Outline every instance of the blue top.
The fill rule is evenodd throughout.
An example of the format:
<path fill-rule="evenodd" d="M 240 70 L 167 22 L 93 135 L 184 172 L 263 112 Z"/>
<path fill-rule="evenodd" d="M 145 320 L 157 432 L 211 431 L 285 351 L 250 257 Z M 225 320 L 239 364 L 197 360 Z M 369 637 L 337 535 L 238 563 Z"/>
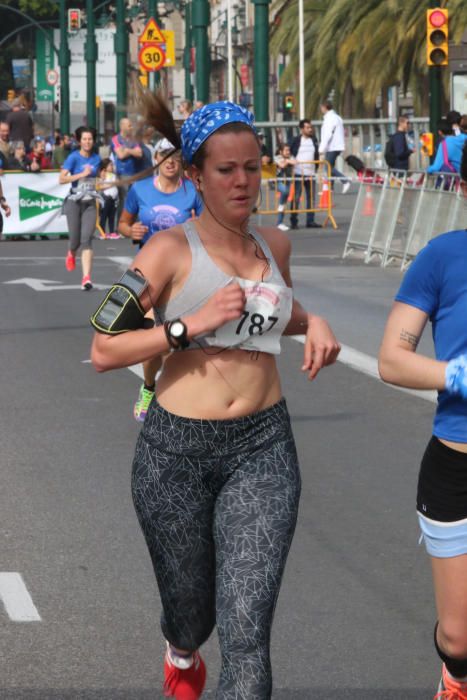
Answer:
<path fill-rule="evenodd" d="M 462 156 L 462 151 L 467 138 L 467 134 L 458 134 L 460 135 L 446 136 L 445 138 L 448 160 L 458 173 L 460 172 L 460 167 Z M 440 142 L 433 162 L 427 169 L 427 173 L 432 173 L 441 172 L 444 162 L 442 142 Z"/>
<path fill-rule="evenodd" d="M 118 158 L 116 154 L 116 149 L 122 146 L 128 148 L 134 148 L 139 144 L 132 140 L 124 139 L 120 134 L 116 134 L 111 141 L 111 153 L 113 154 L 115 161 L 115 170 L 117 175 L 127 177 L 131 176 L 138 172 L 142 169 L 142 158 L 137 158 L 133 156 L 129 156 L 123 159 Z"/>
<path fill-rule="evenodd" d="M 172 193 L 164 193 L 155 187 L 153 177 L 149 177 L 134 183 L 129 191 L 125 200 L 124 209 L 133 215 L 138 217 L 139 221 L 149 229 L 141 241 L 142 245 L 158 231 L 167 229 L 183 222 L 192 217 L 192 211 L 197 216 L 201 213 L 203 206 L 202 201 L 191 181 L 184 178 L 178 190 Z"/>
<path fill-rule="evenodd" d="M 460 230 L 446 233 L 434 238 L 418 255 L 407 272 L 395 299 L 420 309 L 428 314 L 431 322 L 436 358 L 441 361 L 448 361 L 467 352 L 467 230 Z M 438 394 L 438 404 L 434 422 L 433 433 L 436 437 L 456 442 L 467 442 L 467 401 L 458 395 L 451 395 L 441 390 Z"/>
<path fill-rule="evenodd" d="M 90 156 L 86 157 L 81 155 L 78 148 L 70 153 L 65 160 L 62 166 L 62 170 L 68 171 L 72 175 L 74 175 L 82 172 L 86 166 L 91 166 L 92 170 L 89 177 L 97 177 L 98 175 L 101 159 L 98 154 L 92 152 Z M 74 181 L 71 185 L 71 191 L 73 192 L 78 189 L 78 183 Z"/>

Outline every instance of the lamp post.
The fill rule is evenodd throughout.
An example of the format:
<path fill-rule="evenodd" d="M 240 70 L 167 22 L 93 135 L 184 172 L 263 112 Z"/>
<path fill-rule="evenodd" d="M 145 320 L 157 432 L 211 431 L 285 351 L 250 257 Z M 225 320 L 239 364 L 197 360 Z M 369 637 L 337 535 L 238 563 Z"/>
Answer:
<path fill-rule="evenodd" d="M 70 132 L 70 99 L 69 76 L 69 67 L 71 63 L 71 56 L 68 44 L 66 0 L 60 0 L 59 11 L 60 37 L 59 55 L 58 55 L 60 71 L 60 128 L 62 133 L 67 134 Z"/>
<path fill-rule="evenodd" d="M 115 51 L 117 59 L 117 97 L 116 118 L 117 126 L 121 118 L 126 115 L 127 89 L 127 65 L 128 43 L 128 36 L 125 21 L 125 0 L 117 0 L 116 5 L 116 22 L 115 45 Z"/>
<path fill-rule="evenodd" d="M 157 5 L 157 0 L 148 0 L 148 19 L 152 18 L 159 26 L 159 19 Z M 148 79 L 148 83 L 150 90 L 154 91 L 154 89 L 160 85 L 160 71 L 153 71 L 149 72 Z"/>
<path fill-rule="evenodd" d="M 192 0 L 192 24 L 194 37 L 196 66 L 196 99 L 205 102 L 209 102 L 209 91 L 210 61 L 207 29 L 210 23 L 210 7 L 207 0 Z"/>
<path fill-rule="evenodd" d="M 86 74 L 87 82 L 86 92 L 87 102 L 87 126 L 96 128 L 96 64 L 98 52 L 95 31 L 95 26 L 94 5 L 93 0 L 86 0 L 86 8 L 87 26 L 85 48 Z"/>
<path fill-rule="evenodd" d="M 298 0 L 299 10 L 299 82 L 300 86 L 299 109 L 300 120 L 305 118 L 305 79 L 304 75 L 305 71 L 304 66 L 304 13 L 303 0 Z"/>
<path fill-rule="evenodd" d="M 254 8 L 254 106 L 255 116 L 258 121 L 269 121 L 269 5 L 272 0 L 252 0 Z"/>
<path fill-rule="evenodd" d="M 185 85 L 185 99 L 193 102 L 193 90 L 191 82 L 191 44 L 192 40 L 191 31 L 191 1 L 188 0 L 185 5 L 185 42 L 183 58 Z"/>

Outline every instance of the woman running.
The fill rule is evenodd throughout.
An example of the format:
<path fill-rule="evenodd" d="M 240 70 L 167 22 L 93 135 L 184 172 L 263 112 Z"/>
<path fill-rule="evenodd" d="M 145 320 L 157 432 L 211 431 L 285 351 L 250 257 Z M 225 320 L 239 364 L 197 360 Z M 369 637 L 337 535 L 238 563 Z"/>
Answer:
<path fill-rule="evenodd" d="M 175 152 L 171 143 L 165 138 L 160 140 L 156 147 L 155 161 L 157 166 L 157 174 L 134 183 L 128 193 L 119 222 L 119 232 L 125 236 L 130 238 L 141 247 L 156 233 L 182 223 L 191 217 L 199 215 L 202 209 L 202 201 L 192 182 L 183 175 L 180 152 Z M 162 364 L 162 356 L 158 355 L 143 364 L 144 381 L 140 388 L 137 400 L 134 405 L 134 416 L 137 421 L 144 422 L 150 403 L 154 396 L 156 375 Z"/>
<path fill-rule="evenodd" d="M 154 236 L 138 254 L 132 267 L 148 281 L 148 294 L 142 306 L 154 306 L 157 327 L 113 335 L 95 334 L 91 359 L 99 372 L 130 365 L 170 351 L 158 383 L 157 399 L 153 400 L 137 443 L 132 476 L 132 492 L 136 510 L 150 553 L 162 601 L 162 629 L 167 642 L 164 670 L 166 695 L 181 700 L 195 700 L 202 695 L 207 670 L 198 650 L 216 626 L 223 658 L 216 700 L 268 700 L 271 696 L 270 634 L 277 597 L 296 522 L 300 490 L 300 476 L 293 435 L 275 360 L 283 334 L 306 334 L 303 369 L 313 380 L 322 367 L 335 363 L 340 347 L 326 321 L 305 311 L 293 297 L 289 269 L 290 243 L 282 232 L 272 227 L 255 228 L 248 220 L 256 204 L 261 182 L 261 154 L 251 112 L 228 101 L 206 105 L 187 118 L 178 135 L 169 109 L 158 95 L 146 94 L 147 120 L 179 150 L 205 205 L 199 217 Z"/>
<path fill-rule="evenodd" d="M 380 373 L 383 380 L 404 387 L 438 390 L 438 403 L 433 426 L 433 433 L 422 459 L 418 483 L 417 508 L 421 532 L 431 561 L 438 618 L 434 634 L 435 648 L 443 663 L 441 680 L 436 698 L 447 700 L 467 700 L 467 356 L 467 230 L 456 230 L 436 237 L 419 253 L 405 276 L 388 319 L 379 357 Z M 416 353 L 417 346 L 427 321 L 431 320 L 436 360 Z M 467 197 L 467 147 L 464 147 L 461 169 L 463 194 Z"/>
<path fill-rule="evenodd" d="M 69 232 L 69 248 L 65 263 L 67 271 L 73 271 L 76 266 L 76 253 L 81 246 L 82 281 L 82 289 L 86 291 L 91 290 L 93 285 L 91 279 L 93 253 L 92 244 L 97 223 L 97 207 L 96 200 L 102 200 L 96 189 L 96 184 L 101 158 L 93 151 L 95 140 L 95 133 L 93 128 L 82 126 L 76 130 L 75 135 L 79 148 L 71 152 L 64 162 L 59 177 L 60 184 L 71 183 L 70 193 L 67 197 L 64 204 L 64 210 L 67 220 Z"/>

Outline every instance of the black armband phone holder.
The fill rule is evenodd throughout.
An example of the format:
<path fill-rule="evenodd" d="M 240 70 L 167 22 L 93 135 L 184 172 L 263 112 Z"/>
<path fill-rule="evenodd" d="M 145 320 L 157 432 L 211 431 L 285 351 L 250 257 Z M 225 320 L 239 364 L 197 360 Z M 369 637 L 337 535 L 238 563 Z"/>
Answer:
<path fill-rule="evenodd" d="M 91 324 L 97 331 L 105 334 L 114 335 L 147 327 L 144 309 L 141 304 L 140 298 L 147 285 L 146 279 L 129 269 L 117 283 L 111 287 L 103 301 L 90 319 Z"/>

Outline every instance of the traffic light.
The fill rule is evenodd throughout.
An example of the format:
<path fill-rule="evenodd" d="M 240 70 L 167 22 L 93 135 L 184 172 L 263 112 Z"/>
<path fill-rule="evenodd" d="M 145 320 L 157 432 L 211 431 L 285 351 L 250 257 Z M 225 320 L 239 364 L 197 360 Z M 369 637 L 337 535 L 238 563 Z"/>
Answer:
<path fill-rule="evenodd" d="M 293 94 L 291 94 L 287 93 L 284 97 L 284 110 L 293 111 L 291 112 L 295 111 L 295 98 Z"/>
<path fill-rule="evenodd" d="M 14 100 L 15 98 L 15 90 L 13 89 L 8 89 L 7 94 L 7 101 L 10 102 Z"/>
<path fill-rule="evenodd" d="M 429 132 L 421 134 L 420 138 L 421 146 L 421 150 L 424 155 L 432 157 L 434 150 L 434 138 L 433 133 Z"/>
<path fill-rule="evenodd" d="M 439 66 L 448 65 L 448 41 L 449 37 L 448 26 L 448 10 L 444 8 L 434 8 L 426 11 L 427 35 L 427 65 L 432 66 Z"/>
<path fill-rule="evenodd" d="M 80 30 L 81 26 L 81 10 L 76 8 L 68 9 L 68 32 L 76 32 Z"/>

